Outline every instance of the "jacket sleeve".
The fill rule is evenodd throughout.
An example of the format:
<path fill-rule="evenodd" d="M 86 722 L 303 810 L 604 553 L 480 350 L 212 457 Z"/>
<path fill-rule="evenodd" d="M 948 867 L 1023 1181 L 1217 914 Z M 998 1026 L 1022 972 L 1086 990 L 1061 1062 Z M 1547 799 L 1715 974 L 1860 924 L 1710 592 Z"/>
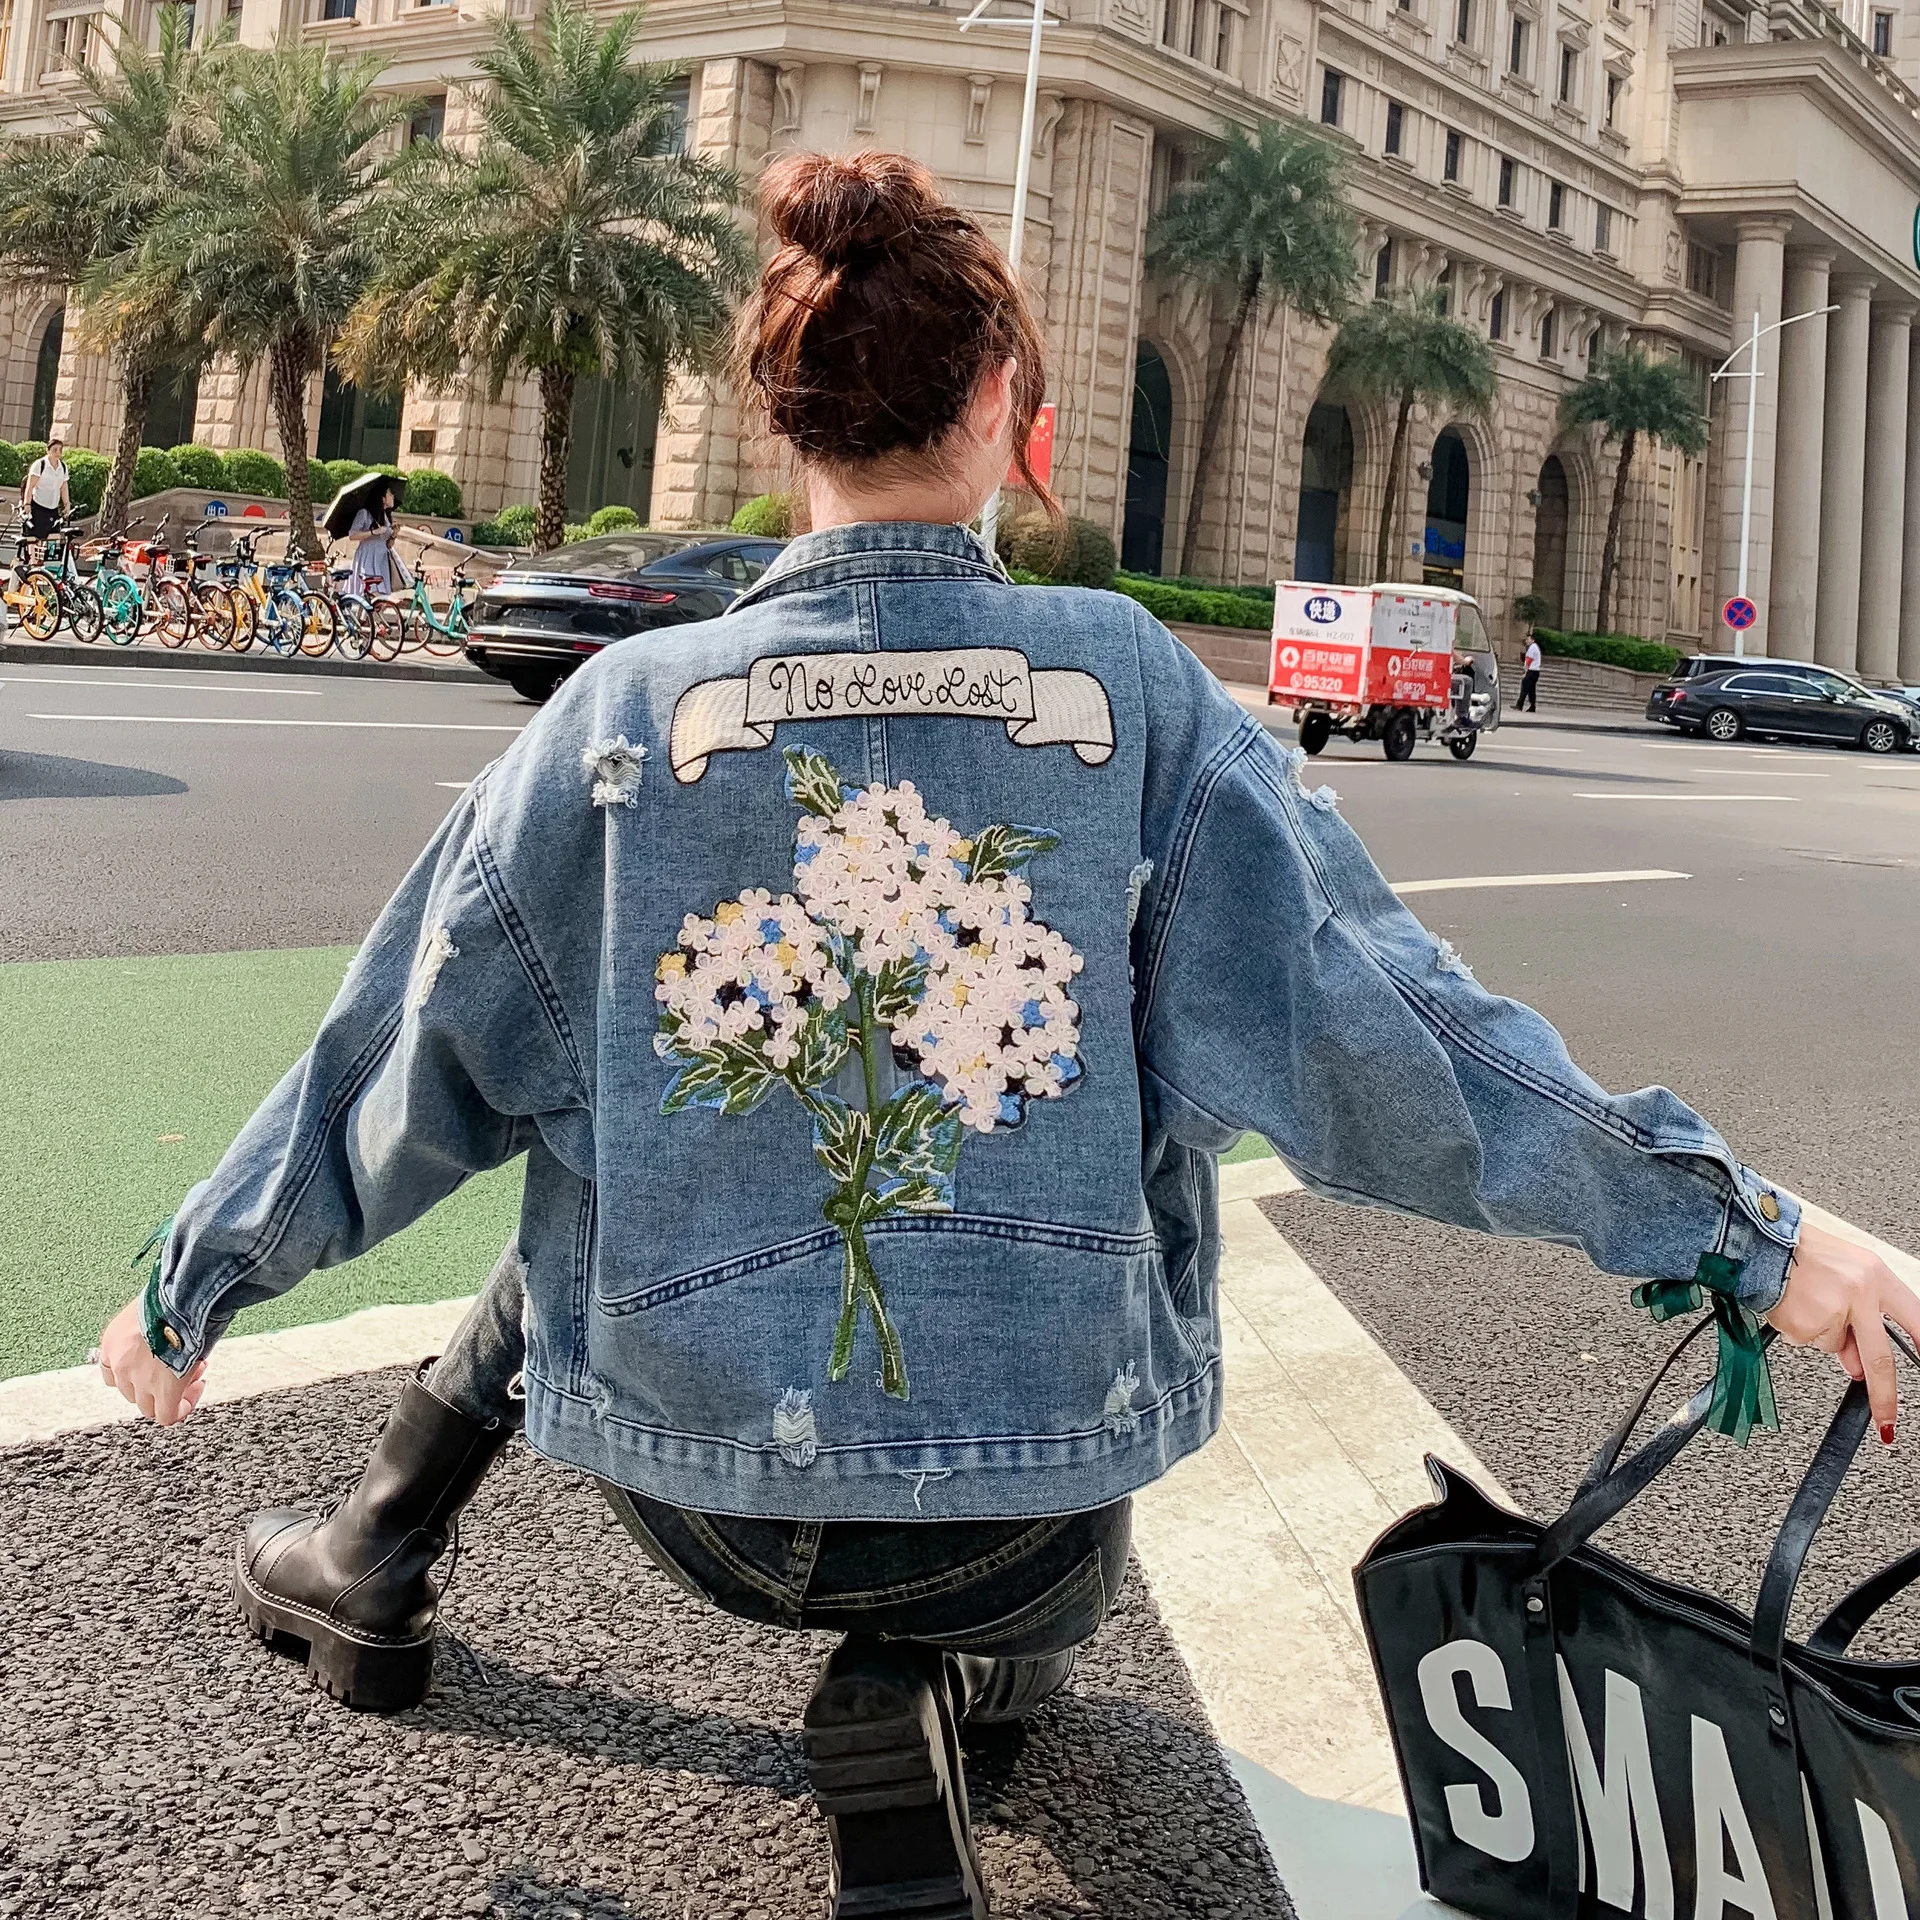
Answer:
<path fill-rule="evenodd" d="M 485 776 L 461 800 L 390 901 L 354 962 L 312 1045 L 249 1120 L 209 1178 L 188 1192 L 162 1253 L 159 1302 L 184 1345 L 169 1361 L 181 1370 L 205 1353 L 240 1308 L 283 1293 L 316 1268 L 347 1261 L 412 1223 L 474 1173 L 500 1165 L 525 1149 L 543 1126 L 567 1114 L 573 1132 L 588 1100 L 556 995 L 530 943 L 508 931 L 520 926 L 480 829 Z"/>
<path fill-rule="evenodd" d="M 1557 1031 L 1534 1010 L 1481 989 L 1451 945 L 1430 935 L 1399 901 L 1335 806 L 1331 788 L 1302 789 L 1303 756 L 1285 751 L 1253 720 L 1227 718 L 1170 820 L 1141 971 L 1136 1019 L 1146 1085 L 1174 1135 L 1190 1146 L 1221 1151 L 1241 1129 L 1262 1132 L 1307 1186 L 1325 1195 L 1497 1234 L 1578 1244 L 1602 1270 L 1641 1278 L 1691 1279 L 1702 1252 L 1721 1252 L 1742 1265 L 1740 1299 L 1759 1312 L 1777 1303 L 1799 1227 L 1799 1203 L 1738 1163 L 1719 1133 L 1666 1088 L 1612 1096 L 1574 1065 Z"/>

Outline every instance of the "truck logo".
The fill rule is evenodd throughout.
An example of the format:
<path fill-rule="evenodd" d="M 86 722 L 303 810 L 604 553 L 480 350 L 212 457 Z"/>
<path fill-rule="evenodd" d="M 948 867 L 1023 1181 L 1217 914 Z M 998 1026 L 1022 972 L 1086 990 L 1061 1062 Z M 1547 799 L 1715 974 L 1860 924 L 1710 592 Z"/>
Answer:
<path fill-rule="evenodd" d="M 1341 603 L 1334 596 L 1322 594 L 1309 597 L 1304 603 L 1303 610 L 1308 619 L 1317 624 L 1329 624 L 1337 622 L 1341 616 Z"/>
<path fill-rule="evenodd" d="M 1287 646 L 1281 649 L 1279 659 L 1282 666 L 1290 669 L 1298 666 L 1300 657 L 1297 647 Z"/>

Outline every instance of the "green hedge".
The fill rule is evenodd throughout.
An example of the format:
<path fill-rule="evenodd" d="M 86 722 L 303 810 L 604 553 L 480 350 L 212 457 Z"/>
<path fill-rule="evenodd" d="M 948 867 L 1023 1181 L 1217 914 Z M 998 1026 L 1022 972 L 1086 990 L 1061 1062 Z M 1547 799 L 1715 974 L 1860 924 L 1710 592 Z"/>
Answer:
<path fill-rule="evenodd" d="M 169 454 L 158 447 L 142 446 L 136 455 L 130 497 L 139 498 L 165 491 L 181 484 L 178 468 Z"/>
<path fill-rule="evenodd" d="M 329 498 L 352 481 L 361 478 L 369 469 L 366 465 L 356 460 L 342 458 L 325 462 L 329 485 Z"/>
<path fill-rule="evenodd" d="M 1114 583 L 1117 560 L 1114 544 L 1105 529 L 1087 520 L 1070 515 L 1058 529 L 1045 515 L 1025 514 L 996 526 L 996 549 L 1009 568 L 1050 583 L 1106 589 Z"/>
<path fill-rule="evenodd" d="M 1115 577 L 1114 589 L 1136 600 L 1162 622 L 1218 626 L 1270 632 L 1273 618 L 1272 605 L 1253 595 L 1228 590 L 1176 586 L 1147 578 L 1122 574 Z"/>
<path fill-rule="evenodd" d="M 1680 650 L 1631 635 L 1602 635 L 1587 633 L 1568 633 L 1537 626 L 1531 630 L 1545 654 L 1596 661 L 1643 673 L 1670 674 L 1684 657 Z"/>
<path fill-rule="evenodd" d="M 597 536 L 638 528 L 643 524 L 631 508 L 621 505 L 606 505 L 593 512 L 587 523 L 589 535 Z"/>
<path fill-rule="evenodd" d="M 64 457 L 69 473 L 69 491 L 75 515 L 95 514 L 100 507 L 111 462 L 107 457 L 86 449 L 75 449 L 65 453 Z"/>
<path fill-rule="evenodd" d="M 402 504 L 406 511 L 431 517 L 459 518 L 463 504 L 460 487 L 449 474 L 431 468 L 418 468 L 404 473 L 405 495 Z"/>
<path fill-rule="evenodd" d="M 27 467 L 31 463 L 20 448 L 10 443 L 0 442 L 0 489 L 17 489 L 23 484 Z"/>
<path fill-rule="evenodd" d="M 235 492 L 270 498 L 285 498 L 285 469 L 280 461 L 258 449 L 238 449 L 223 456 L 222 467 L 225 487 Z"/>
<path fill-rule="evenodd" d="M 795 504 L 789 493 L 771 492 L 748 501 L 735 512 L 730 523 L 730 530 L 739 533 L 775 539 L 786 539 L 792 536 Z"/>
<path fill-rule="evenodd" d="M 1276 593 L 1272 586 L 1226 586 L 1218 582 L 1190 576 L 1153 576 L 1123 573 L 1116 576 L 1116 585 L 1131 580 L 1153 585 L 1181 588 L 1213 593 L 1228 592 L 1239 597 L 1261 601 L 1270 618 Z"/>
<path fill-rule="evenodd" d="M 189 442 L 170 449 L 168 454 L 182 485 L 212 491 L 221 490 L 226 484 L 223 457 L 217 450 Z"/>

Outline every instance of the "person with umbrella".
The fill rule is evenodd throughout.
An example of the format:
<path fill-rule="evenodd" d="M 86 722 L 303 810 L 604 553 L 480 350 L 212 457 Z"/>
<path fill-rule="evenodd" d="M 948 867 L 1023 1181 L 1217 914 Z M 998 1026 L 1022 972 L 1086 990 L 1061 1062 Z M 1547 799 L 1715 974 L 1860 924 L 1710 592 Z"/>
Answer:
<path fill-rule="evenodd" d="M 324 514 L 323 527 L 329 536 L 356 541 L 348 591 L 369 600 L 399 592 L 411 586 L 411 580 L 393 547 L 395 510 L 404 494 L 404 480 L 376 470 L 350 482 L 338 491 Z"/>

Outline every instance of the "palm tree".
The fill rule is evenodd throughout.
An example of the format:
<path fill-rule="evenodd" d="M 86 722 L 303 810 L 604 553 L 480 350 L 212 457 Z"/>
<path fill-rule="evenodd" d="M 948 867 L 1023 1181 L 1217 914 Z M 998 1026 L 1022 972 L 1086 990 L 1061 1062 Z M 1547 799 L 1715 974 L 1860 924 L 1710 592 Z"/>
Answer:
<path fill-rule="evenodd" d="M 115 21 L 118 42 L 114 70 L 82 69 L 85 96 L 77 129 L 49 140 L 12 140 L 0 152 L 0 265 L 23 282 L 67 289 L 73 296 L 84 344 L 113 356 L 123 399 L 119 434 L 100 512 L 102 530 L 117 534 L 125 524 L 135 461 L 142 444 L 154 383 L 163 368 L 184 370 L 205 359 L 205 345 L 173 302 L 137 298 L 126 284 L 145 235 L 161 216 L 178 181 L 203 155 L 232 34 L 226 26 L 196 50 L 190 8 L 170 3 L 159 8 L 155 46 L 145 46 L 124 19 Z"/>
<path fill-rule="evenodd" d="M 1249 325 L 1260 309 L 1283 302 L 1312 321 L 1333 321 L 1343 313 L 1356 272 L 1358 224 L 1342 196 L 1349 171 L 1346 157 L 1331 141 L 1295 123 L 1267 120 L 1250 132 L 1229 123 L 1221 147 L 1197 182 L 1172 196 L 1149 236 L 1148 265 L 1157 275 L 1191 277 L 1232 301 L 1227 334 L 1209 380 L 1181 551 L 1180 572 L 1191 574 L 1197 555 L 1206 488 L 1234 375 Z"/>
<path fill-rule="evenodd" d="M 1706 443 L 1706 423 L 1695 378 L 1679 358 L 1651 356 L 1639 345 L 1627 345 L 1602 359 L 1561 401 L 1560 420 L 1566 426 L 1597 424 L 1603 428 L 1602 440 L 1621 440 L 1600 567 L 1596 631 L 1608 633 L 1620 525 L 1631 467 L 1640 434 L 1692 457 L 1703 453 Z"/>
<path fill-rule="evenodd" d="M 413 110 L 410 100 L 373 91 L 381 66 L 377 59 L 337 60 L 317 45 L 280 43 L 268 51 L 236 51 L 207 154 L 179 182 L 170 207 L 147 235 L 121 297 L 155 306 L 170 301 L 213 353 L 230 355 L 243 372 L 265 360 L 272 416 L 285 459 L 290 540 L 310 554 L 317 550 L 307 466 L 307 387 L 367 283 L 374 264 L 371 214 L 394 162 L 384 137 Z"/>
<path fill-rule="evenodd" d="M 1405 291 L 1372 302 L 1346 320 L 1334 342 L 1327 369 L 1328 387 L 1361 401 L 1396 401 L 1397 413 L 1377 537 L 1375 579 L 1389 580 L 1394 557 L 1394 524 L 1404 485 L 1409 417 L 1416 401 L 1451 412 L 1484 413 L 1493 400 L 1496 383 L 1493 356 L 1487 341 L 1472 328 L 1448 317 L 1445 295 L 1437 290 Z"/>
<path fill-rule="evenodd" d="M 677 152 L 676 70 L 633 59 L 642 16 L 638 6 L 601 28 L 581 0 L 550 0 L 537 32 L 496 14 L 490 47 L 475 63 L 486 82 L 476 152 L 437 146 L 414 149 L 380 232 L 383 267 L 342 335 L 337 358 L 356 379 L 402 372 L 441 384 L 469 369 L 484 369 L 494 399 L 516 373 L 537 380 L 542 418 L 535 546 L 545 551 L 563 540 L 574 398 L 582 377 L 663 383 L 671 372 L 706 366 L 725 335 L 733 300 L 754 275 L 753 249 L 733 212 L 741 193 L 735 175 L 711 161 Z"/>

